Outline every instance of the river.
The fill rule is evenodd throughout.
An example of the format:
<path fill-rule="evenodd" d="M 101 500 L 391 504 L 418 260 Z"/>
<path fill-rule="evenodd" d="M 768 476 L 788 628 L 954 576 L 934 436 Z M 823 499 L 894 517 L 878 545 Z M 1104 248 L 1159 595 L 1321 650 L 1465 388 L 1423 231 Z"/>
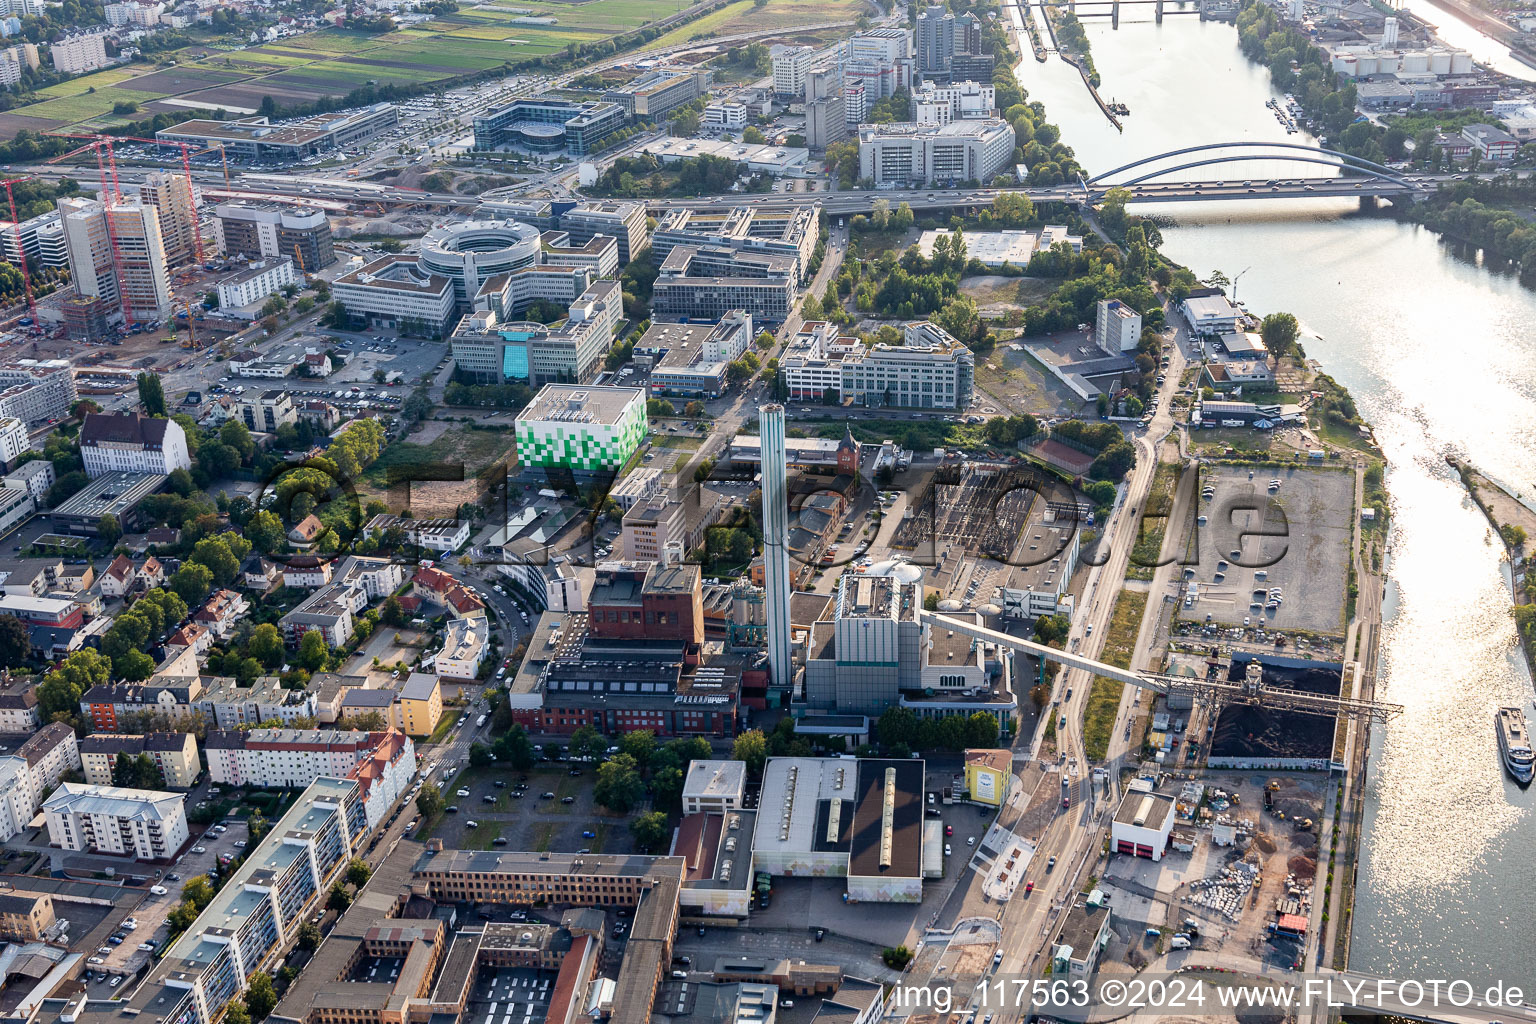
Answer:
<path fill-rule="evenodd" d="M 1406 705 L 1405 715 L 1376 733 L 1369 773 L 1366 847 L 1360 872 L 1351 968 L 1384 975 L 1527 980 L 1536 976 L 1536 948 L 1524 938 L 1526 915 L 1536 903 L 1536 877 L 1521 853 L 1536 830 L 1536 789 L 1521 792 L 1502 773 L 1492 727 L 1491 712 L 1498 703 L 1530 704 L 1532 686 L 1515 642 L 1502 551 L 1442 456 L 1455 450 L 1500 481 L 1536 491 L 1536 294 L 1419 228 L 1357 214 L 1351 201 L 1308 202 L 1157 205 L 1143 211 L 1174 217 L 1162 249 L 1203 276 L 1218 268 L 1237 281 L 1238 298 L 1257 311 L 1291 310 L 1304 323 L 1306 352 L 1350 389 L 1387 455 L 1394 514 L 1379 697 Z M 1242 57 L 1234 27 L 1180 14 L 1153 21 L 1085 19 L 1104 95 L 1130 105 L 1123 135 L 1107 124 L 1073 70 L 1053 56 L 1044 66 L 1027 57 L 1018 72 L 1032 99 L 1040 99 L 1090 175 L 1171 148 L 1224 141 L 1290 139 L 1264 104 L 1274 94 L 1266 72 Z M 1241 164 L 1209 169 L 1210 180 L 1316 173 L 1304 165 Z"/>

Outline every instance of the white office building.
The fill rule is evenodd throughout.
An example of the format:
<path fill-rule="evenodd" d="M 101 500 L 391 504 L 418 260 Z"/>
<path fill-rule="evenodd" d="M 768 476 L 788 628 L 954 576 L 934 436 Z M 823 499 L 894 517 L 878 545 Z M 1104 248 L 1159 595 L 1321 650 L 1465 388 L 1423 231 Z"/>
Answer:
<path fill-rule="evenodd" d="M 702 123 L 704 127 L 719 130 L 739 131 L 745 127 L 747 122 L 747 108 L 745 104 L 737 102 L 721 101 L 708 104 L 705 108 Z"/>
<path fill-rule="evenodd" d="M 253 262 L 243 269 L 218 283 L 217 292 L 221 309 L 233 309 L 261 303 L 287 286 L 300 284 L 292 260 L 284 258 Z"/>
<path fill-rule="evenodd" d="M 332 288 L 333 297 L 342 304 L 350 316 L 373 326 L 397 330 L 403 333 L 434 337 L 441 336 L 451 329 L 456 317 L 456 302 L 454 284 L 448 277 L 423 271 L 413 257 L 391 254 L 336 279 Z"/>
<path fill-rule="evenodd" d="M 806 77 L 815 61 L 817 52 L 814 47 L 783 44 L 775 44 L 770 49 L 774 93 L 781 97 L 798 99 L 804 95 Z"/>
<path fill-rule="evenodd" d="M 64 782 L 43 805 L 51 844 L 66 850 L 125 855 L 141 860 L 168 860 L 186 843 L 188 834 L 183 795 L 166 792 Z"/>
<path fill-rule="evenodd" d="M 111 473 L 122 472 L 136 474 L 168 474 L 177 469 L 191 470 L 192 464 L 184 430 L 173 420 L 144 416 L 134 413 L 116 414 L 88 413 L 80 432 L 80 449 L 85 472 L 93 479 Z"/>
<path fill-rule="evenodd" d="M 26 425 L 19 419 L 12 417 L 0 418 L 0 463 L 8 464 L 25 452 L 32 450 L 33 446 Z"/>
<path fill-rule="evenodd" d="M 946 125 L 955 120 L 988 118 L 994 116 L 995 90 L 993 84 L 966 81 L 949 84 L 940 84 L 930 80 L 923 83 L 912 95 L 913 115 L 918 125 Z"/>
<path fill-rule="evenodd" d="M 941 125 L 902 123 L 860 125 L 859 135 L 860 178 L 871 181 L 877 186 L 929 186 L 970 181 L 986 183 L 1011 164 L 1016 136 L 1010 123 L 996 117 L 955 121 Z"/>
<path fill-rule="evenodd" d="M 1118 300 L 1100 300 L 1097 304 L 1095 327 L 1095 343 L 1099 349 L 1111 355 L 1118 355 L 1123 352 L 1134 351 L 1139 344 L 1142 327 L 1142 318 L 1133 308 Z"/>

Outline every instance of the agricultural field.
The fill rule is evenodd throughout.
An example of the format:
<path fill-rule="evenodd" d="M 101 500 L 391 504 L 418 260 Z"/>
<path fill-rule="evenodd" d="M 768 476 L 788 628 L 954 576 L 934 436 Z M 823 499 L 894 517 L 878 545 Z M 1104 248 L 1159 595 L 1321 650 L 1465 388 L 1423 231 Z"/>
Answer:
<path fill-rule="evenodd" d="M 758 31 L 784 29 L 855 19 L 865 8 L 856 0 L 770 0 L 760 8 L 751 0 L 739 0 L 701 18 L 665 33 L 645 46 L 646 51 L 677 45 L 691 41 Z"/>

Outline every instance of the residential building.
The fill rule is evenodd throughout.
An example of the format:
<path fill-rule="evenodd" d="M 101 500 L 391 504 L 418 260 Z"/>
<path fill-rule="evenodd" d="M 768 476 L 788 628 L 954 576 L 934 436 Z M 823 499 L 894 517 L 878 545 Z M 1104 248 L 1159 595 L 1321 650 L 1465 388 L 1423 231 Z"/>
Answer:
<path fill-rule="evenodd" d="M 353 147 L 369 141 L 399 124 L 399 109 L 392 103 L 379 103 L 349 111 L 330 112 L 273 124 L 265 115 L 222 120 L 193 119 L 158 131 L 154 135 L 164 151 L 185 143 L 196 149 L 213 147 L 226 150 L 232 160 L 251 159 L 292 162 Z"/>
<path fill-rule="evenodd" d="M 798 295 L 798 262 L 795 257 L 744 251 L 722 247 L 675 246 L 663 261 L 652 291 L 653 315 L 717 320 L 736 310 L 743 310 L 757 322 L 776 324 L 786 321 Z"/>
<path fill-rule="evenodd" d="M 49 512 L 56 532 L 80 536 L 96 536 L 103 516 L 112 515 L 125 532 L 135 532 L 140 525 L 140 504 L 144 498 L 161 490 L 169 479 L 167 473 L 109 472 L 95 479 L 86 487 Z"/>
<path fill-rule="evenodd" d="M 36 501 L 29 492 L 8 488 L 0 488 L 0 537 L 6 534 L 36 513 Z"/>
<path fill-rule="evenodd" d="M 258 393 L 253 391 L 237 400 L 236 414 L 250 430 L 263 433 L 275 433 L 281 426 L 297 424 L 298 416 L 292 397 L 287 391 L 271 390 Z"/>
<path fill-rule="evenodd" d="M 80 431 L 80 447 L 84 470 L 93 479 L 111 473 L 168 474 L 177 469 L 191 470 L 191 459 L 184 430 L 174 420 L 146 416 L 136 413 L 87 413 Z"/>
<path fill-rule="evenodd" d="M 247 600 L 236 591 L 224 588 L 212 592 L 202 605 L 192 612 L 192 619 L 219 639 L 226 639 L 232 634 L 239 619 L 249 608 Z"/>
<path fill-rule="evenodd" d="M 918 72 L 925 77 L 933 76 L 947 80 L 956 49 L 955 17 L 941 5 L 925 7 L 916 20 L 916 62 Z"/>
<path fill-rule="evenodd" d="M 170 311 L 170 285 L 157 212 L 152 205 L 119 201 L 108 204 L 78 196 L 58 199 L 73 284 L 82 297 L 101 299 L 110 308 L 119 309 L 129 323 L 146 323 L 164 319 Z"/>
<path fill-rule="evenodd" d="M 336 722 L 357 729 L 367 717 L 378 714 L 381 727 L 403 730 L 403 720 L 397 692 L 393 690 L 356 688 L 345 691 L 337 707 Z"/>
<path fill-rule="evenodd" d="M 151 732 L 142 735 L 111 733 L 95 733 L 80 740 L 79 753 L 86 781 L 93 785 L 110 786 L 115 784 L 115 768 L 119 754 L 135 759 L 142 755 L 147 756 L 153 761 L 161 776 L 160 785 L 168 789 L 191 789 L 202 771 L 195 735 L 182 732 Z"/>
<path fill-rule="evenodd" d="M 247 267 L 219 281 L 217 287 L 220 308 L 226 316 L 244 307 L 256 307 L 289 285 L 299 285 L 300 281 L 291 259 L 275 258 L 250 263 Z M 253 310 L 252 318 L 259 314 Z"/>
<path fill-rule="evenodd" d="M 453 280 L 439 274 L 422 271 L 416 259 L 401 254 L 383 257 L 338 278 L 332 285 L 334 300 L 340 302 L 354 321 L 418 336 L 441 337 L 451 329 L 458 307 Z"/>
<path fill-rule="evenodd" d="M 824 149 L 848 136 L 849 128 L 845 99 L 842 93 L 838 93 L 806 102 L 805 106 L 806 120 L 806 139 L 808 147 L 813 150 Z"/>
<path fill-rule="evenodd" d="M 899 123 L 859 126 L 860 177 L 878 185 L 939 185 L 973 181 L 986 183 L 1012 163 L 1015 136 L 1011 125 L 1003 119 L 990 117 L 955 121 L 942 125 Z"/>
<path fill-rule="evenodd" d="M 727 366 L 746 352 L 753 339 L 753 318 L 744 310 L 732 310 L 714 324 L 660 322 L 653 324 L 635 345 L 635 351 L 654 357 L 649 384 L 652 395 L 716 398 L 724 392 L 727 382 Z"/>
<path fill-rule="evenodd" d="M 214 211 L 214 234 L 219 252 L 224 255 L 249 259 L 296 257 L 304 273 L 315 273 L 336 261 L 332 232 L 325 212 L 317 209 L 271 203 L 236 201 L 217 205 Z"/>
<path fill-rule="evenodd" d="M 475 117 L 473 122 L 475 150 L 494 150 L 506 145 L 538 153 L 565 151 L 575 156 L 582 156 L 602 148 L 602 140 L 625 125 L 626 113 L 622 104 L 606 101 L 580 102 L 546 96 L 521 97 L 497 110 Z"/>
<path fill-rule="evenodd" d="M 742 809 L 745 789 L 746 767 L 744 762 L 732 760 L 692 760 L 688 766 L 682 797 L 683 815 L 712 812 L 721 813 Z"/>
<path fill-rule="evenodd" d="M 912 107 L 914 120 L 920 125 L 945 125 L 955 120 L 995 117 L 995 88 L 990 82 L 956 81 L 950 84 L 941 84 L 930 80 L 925 82 L 912 93 Z"/>
<path fill-rule="evenodd" d="M 29 735 L 37 730 L 41 721 L 34 685 L 28 677 L 11 677 L 7 674 L 0 682 L 0 735 L 12 736 Z"/>
<path fill-rule="evenodd" d="M 431 736 L 441 718 L 443 709 L 441 687 L 437 675 L 431 673 L 411 672 L 399 692 L 400 713 L 404 732 L 410 736 Z"/>
<path fill-rule="evenodd" d="M 139 860 L 170 860 L 189 839 L 182 795 L 166 792 L 65 782 L 43 805 L 51 844 L 67 850 L 126 855 Z"/>
<path fill-rule="evenodd" d="M 17 223 L 0 219 L 0 258 L 15 265 L 24 256 L 44 266 L 59 267 L 68 266 L 68 255 L 64 244 L 59 212 L 55 209 Z M 15 59 L 14 52 L 22 47 L 12 47 L 8 50 L 0 50 L 0 82 L 4 78 L 7 61 Z"/>
<path fill-rule="evenodd" d="M 316 717 L 317 707 L 315 696 L 306 690 L 285 689 L 277 676 L 260 676 L 249 686 L 240 686 L 237 680 L 229 677 L 209 677 L 209 686 L 191 705 L 194 712 L 203 714 L 210 728 L 228 729 L 254 726 L 262 722 L 277 720 L 292 725 L 296 720 Z"/>
<path fill-rule="evenodd" d="M 36 817 L 42 799 L 43 789 L 38 784 L 25 759 L 14 755 L 0 756 L 0 841 L 8 840 L 27 828 Z"/>
<path fill-rule="evenodd" d="M 36 893 L 13 891 L 0 895 L 0 940 L 10 943 L 32 943 L 42 941 L 53 927 L 56 919 L 52 898 L 48 893 Z"/>
<path fill-rule="evenodd" d="M 141 684 L 102 684 L 91 687 L 80 698 L 81 717 L 97 732 L 118 733 L 129 724 L 128 717 L 149 713 L 161 714 L 176 722 L 182 722 L 189 716 L 203 712 L 202 699 L 205 689 L 203 678 L 194 675 L 183 678 L 168 678 Z"/>
<path fill-rule="evenodd" d="M 50 51 L 55 69 L 65 74 L 78 75 L 104 67 L 113 62 L 107 56 L 105 46 L 107 32 L 83 30 L 69 33 L 49 43 Z"/>
<path fill-rule="evenodd" d="M 35 459 L 21 465 L 0 479 L 0 486 L 11 489 L 23 491 L 31 495 L 38 507 L 42 507 L 45 498 L 56 481 L 56 475 L 52 462 L 47 459 Z M 12 419 L 6 422 L 16 423 L 21 421 Z"/>
<path fill-rule="evenodd" d="M 344 778 L 378 749 L 399 747 L 399 755 L 408 758 L 412 775 L 415 767 L 414 746 L 410 738 L 392 730 L 372 732 L 328 729 L 255 728 L 211 731 L 205 741 L 211 782 L 217 785 L 286 788 L 302 786 L 313 779 L 326 776 Z"/>
<path fill-rule="evenodd" d="M 747 125 L 747 109 L 744 103 L 725 101 L 716 101 L 706 105 L 702 120 L 703 127 L 718 131 L 741 131 Z"/>
<path fill-rule="evenodd" d="M 151 171 L 138 188 L 142 203 L 156 209 L 165 261 L 168 267 L 175 267 L 196 260 L 199 248 L 199 218 L 195 195 L 190 180 L 184 175 L 173 174 L 167 171 Z M 136 9 L 144 9 L 140 4 L 123 4 Z"/>
<path fill-rule="evenodd" d="M 647 71 L 626 85 L 603 94 L 602 100 L 618 103 L 629 116 L 642 119 L 656 120 L 706 95 L 712 78 L 712 72 L 706 69 L 692 68 L 676 68 L 664 66 Z"/>
<path fill-rule="evenodd" d="M 845 76 L 845 84 L 843 89 L 844 117 L 846 125 L 855 126 L 864 122 L 868 116 L 873 104 L 866 84 L 861 81 L 851 81 Z"/>
<path fill-rule="evenodd" d="M 439 678 L 454 680 L 472 680 L 476 678 L 488 652 L 488 624 L 485 618 L 475 616 L 451 619 L 445 626 L 443 633 L 443 646 L 437 655 L 433 666 Z"/>
<path fill-rule="evenodd" d="M 615 470 L 625 466 L 649 431 L 644 390 L 609 386 L 594 387 L 548 383 L 516 417 L 515 427 L 518 460 L 526 467 L 562 467 L 578 471 Z"/>
<path fill-rule="evenodd" d="M 27 762 L 39 793 L 57 785 L 65 774 L 83 767 L 80 750 L 72 727 L 56 722 L 50 722 L 17 749 L 16 754 Z"/>
<path fill-rule="evenodd" d="M 9 89 L 16 87 L 21 83 L 24 70 L 36 70 L 39 63 L 36 45 L 31 43 L 21 43 L 0 49 L 0 86 Z"/>
<path fill-rule="evenodd" d="M 148 28 L 160 23 L 165 7 L 163 3 L 142 3 L 131 0 L 123 0 L 123 2 L 105 4 L 104 9 L 107 24 L 114 27 L 132 26 L 142 28 Z"/>
<path fill-rule="evenodd" d="M 452 553 L 468 542 L 470 535 L 470 524 L 469 520 L 445 519 L 411 519 L 386 514 L 376 516 L 364 526 L 364 535 L 391 530 L 397 528 L 403 532 L 404 543 L 443 554 Z"/>
<path fill-rule="evenodd" d="M 79 397 L 74 380 L 74 367 L 68 359 L 43 360 L 21 359 L 0 365 L 0 417 L 15 418 L 32 425 L 49 420 L 64 418 Z"/>
<path fill-rule="evenodd" d="M 127 1000 L 98 1011 L 89 1010 L 80 1017 L 82 1024 L 102 1024 L 126 1009 L 142 1020 L 160 1016 L 185 1024 L 212 1024 L 223 1006 L 242 992 L 247 977 L 256 972 L 275 973 L 300 925 L 316 912 L 334 881 L 342 877 L 351 858 L 365 851 L 370 833 L 361 782 L 323 776 L 313 781 L 260 841 L 247 849 L 246 855 L 198 918 L 172 943 Z"/>
<path fill-rule="evenodd" d="M 775 95 L 784 99 L 800 99 L 804 93 L 807 74 L 815 63 L 817 52 L 814 47 L 801 45 L 775 44 L 770 47 L 773 88 Z"/>
<path fill-rule="evenodd" d="M 1094 333 L 1095 343 L 1101 351 L 1113 355 L 1136 350 L 1140 342 L 1142 318 L 1134 309 L 1119 300 L 1099 300 L 1097 304 Z"/>
<path fill-rule="evenodd" d="M 349 556 L 330 582 L 320 588 L 279 620 L 279 626 L 290 644 L 297 645 L 309 629 L 319 630 L 331 647 L 343 647 L 353 634 L 355 618 L 374 600 L 381 600 L 400 588 L 405 580 L 405 567 L 389 559 Z"/>

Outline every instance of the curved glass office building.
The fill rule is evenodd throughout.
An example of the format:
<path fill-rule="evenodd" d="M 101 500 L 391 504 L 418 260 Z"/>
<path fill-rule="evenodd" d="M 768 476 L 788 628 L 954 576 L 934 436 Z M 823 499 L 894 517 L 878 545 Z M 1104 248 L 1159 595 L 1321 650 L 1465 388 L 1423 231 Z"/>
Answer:
<path fill-rule="evenodd" d="M 469 310 L 482 284 L 491 277 L 538 264 L 540 250 L 540 231 L 535 227 L 509 220 L 499 221 L 472 221 L 434 229 L 423 237 L 418 264 L 423 271 L 445 277 L 453 282 L 456 303 L 461 311 Z"/>

